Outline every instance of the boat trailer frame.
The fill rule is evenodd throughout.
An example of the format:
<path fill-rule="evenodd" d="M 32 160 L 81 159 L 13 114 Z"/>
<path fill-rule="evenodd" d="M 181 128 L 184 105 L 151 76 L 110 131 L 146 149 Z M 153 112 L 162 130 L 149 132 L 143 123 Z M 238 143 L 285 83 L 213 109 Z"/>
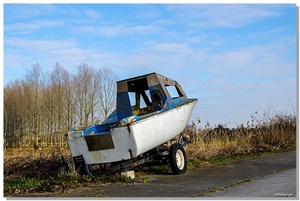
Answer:
<path fill-rule="evenodd" d="M 184 158 L 184 163 L 187 163 L 187 159 L 186 154 L 183 147 L 187 145 L 189 142 L 188 138 L 184 137 L 183 134 L 180 134 L 177 140 L 175 139 L 170 140 L 164 144 L 142 154 L 136 157 L 132 157 L 132 159 L 114 162 L 109 163 L 99 164 L 102 173 L 108 175 L 118 171 L 121 172 L 125 172 L 133 169 L 137 167 L 142 165 L 151 166 L 165 165 L 170 164 L 173 174 L 181 174 L 185 172 L 187 167 L 182 170 L 178 170 L 176 163 L 176 160 L 169 157 L 175 154 L 170 152 L 178 151 L 172 147 L 178 147 L 183 154 Z M 74 165 L 75 171 L 81 174 L 85 174 L 92 176 L 92 165 L 99 165 L 97 164 L 86 164 L 82 155 L 77 156 L 73 157 L 71 161 L 68 161 L 62 154 L 61 158 L 63 163 L 64 171 L 67 173 L 71 172 L 71 166 Z M 171 144 L 172 141 L 176 141 L 175 143 Z M 131 150 L 128 151 L 131 152 Z M 184 165 L 187 166 L 187 164 Z"/>

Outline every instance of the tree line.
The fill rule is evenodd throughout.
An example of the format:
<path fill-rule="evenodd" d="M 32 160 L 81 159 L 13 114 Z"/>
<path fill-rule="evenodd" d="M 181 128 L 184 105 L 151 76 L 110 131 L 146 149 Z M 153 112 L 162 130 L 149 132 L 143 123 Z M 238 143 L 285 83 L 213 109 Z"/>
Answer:
<path fill-rule="evenodd" d="M 51 71 L 43 72 L 39 63 L 32 64 L 31 69 L 26 70 L 26 74 L 23 78 L 10 80 L 4 87 L 4 104 L 3 108 L 4 122 L 4 142 L 5 147 L 25 146 L 32 146 L 37 149 L 43 143 L 44 146 L 54 145 L 59 146 L 64 142 L 64 135 L 73 127 L 79 125 L 91 125 L 105 120 L 110 113 L 115 109 L 117 84 L 118 78 L 114 71 L 106 67 L 99 68 L 97 69 L 86 63 L 80 63 L 75 73 L 70 72 L 57 62 Z"/>

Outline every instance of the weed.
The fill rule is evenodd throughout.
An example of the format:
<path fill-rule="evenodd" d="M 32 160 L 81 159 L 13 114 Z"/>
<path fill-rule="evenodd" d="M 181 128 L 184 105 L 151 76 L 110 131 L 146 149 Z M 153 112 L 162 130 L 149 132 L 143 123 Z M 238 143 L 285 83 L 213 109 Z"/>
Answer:
<path fill-rule="evenodd" d="M 142 182 L 145 183 L 149 182 L 148 181 L 148 178 L 142 178 Z"/>
<path fill-rule="evenodd" d="M 102 194 L 98 194 L 94 197 L 107 197 L 107 196 Z"/>
<path fill-rule="evenodd" d="M 132 183 L 134 180 L 130 177 L 124 176 L 126 175 L 121 175 L 120 177 L 120 181 L 126 183 Z"/>
<path fill-rule="evenodd" d="M 40 181 L 38 179 L 32 178 L 19 178 L 21 179 L 16 179 L 8 182 L 4 184 L 4 192 L 12 192 L 16 193 L 21 191 L 22 190 L 31 190 L 39 186 L 40 186 Z"/>

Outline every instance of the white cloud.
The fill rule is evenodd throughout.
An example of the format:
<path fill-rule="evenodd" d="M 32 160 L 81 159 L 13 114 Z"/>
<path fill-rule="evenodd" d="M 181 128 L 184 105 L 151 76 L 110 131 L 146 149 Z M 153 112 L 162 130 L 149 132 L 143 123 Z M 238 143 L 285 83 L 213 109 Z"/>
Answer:
<path fill-rule="evenodd" d="M 186 22 L 191 26 L 206 26 L 213 27 L 211 26 L 228 27 L 240 27 L 258 20 L 268 17 L 272 17 L 281 15 L 280 11 L 278 11 L 276 6 L 264 5 L 230 4 L 218 4 L 214 5 L 208 4 L 198 4 L 196 5 L 192 4 L 184 5 L 166 5 L 167 10 L 171 11 L 174 18 L 181 21 Z"/>
<path fill-rule="evenodd" d="M 137 7 L 138 11 L 136 13 L 135 11 L 135 16 L 137 19 L 138 20 L 150 20 L 158 18 L 162 16 L 162 14 L 160 10 L 155 5 L 151 5 L 147 4 L 149 5 L 140 5 Z"/>
<path fill-rule="evenodd" d="M 118 25 L 114 26 L 107 26 L 99 28 L 98 27 L 97 33 L 98 35 L 109 36 L 113 37 L 118 36 L 122 34 L 122 29 L 123 31 L 124 27 L 123 25 Z"/>
<path fill-rule="evenodd" d="M 144 45 L 135 49 L 132 52 L 128 53 L 123 65 L 128 65 L 132 67 L 136 66 L 137 67 L 142 67 L 146 69 L 158 70 L 162 70 L 167 71 L 171 69 L 182 69 L 187 68 L 190 64 L 203 58 L 204 52 L 198 49 L 192 49 L 188 44 L 180 43 L 158 43 L 154 44 L 150 42 L 148 47 Z M 187 63 L 186 61 L 190 61 L 192 63 Z"/>
<path fill-rule="evenodd" d="M 154 25 L 159 26 L 167 26 L 176 24 L 177 23 L 173 20 L 167 19 L 162 18 L 162 19 L 157 20 L 151 23 Z"/>
<path fill-rule="evenodd" d="M 161 44 L 157 44 L 150 46 L 148 50 L 150 50 L 152 52 L 156 52 L 157 54 L 166 53 L 164 54 L 175 53 L 181 53 L 188 54 L 191 50 L 187 44 L 173 43 L 159 43 Z"/>
<path fill-rule="evenodd" d="M 71 47 L 75 47 L 76 45 L 76 43 L 74 41 L 70 40 L 33 40 L 20 38 L 6 37 L 3 44 L 8 45 L 7 49 L 16 48 L 23 48 L 23 51 L 26 52 L 30 51 L 39 52 L 48 51 L 62 48 Z"/>
<path fill-rule="evenodd" d="M 232 77 L 241 76 L 254 81 L 256 79 L 257 81 L 264 80 L 277 79 L 282 76 L 296 73 L 296 68 L 295 64 L 291 61 L 287 60 L 285 62 L 286 55 L 288 51 L 289 44 L 283 43 L 272 43 L 258 46 L 253 46 L 238 48 L 234 50 L 228 51 L 224 51 L 217 54 L 213 54 L 207 58 L 207 60 L 203 66 L 203 69 L 207 72 L 213 73 L 214 76 L 224 76 L 228 78 Z"/>
<path fill-rule="evenodd" d="M 117 25 L 115 26 L 106 26 L 98 28 L 97 33 L 99 35 L 110 37 L 122 36 L 126 35 L 147 34 L 156 33 L 162 30 L 164 30 L 160 27 L 149 25 L 143 25 L 129 26 L 121 25 Z"/>
<path fill-rule="evenodd" d="M 281 33 L 287 28 L 281 27 L 277 27 L 275 28 L 274 28 L 266 30 L 259 32 L 255 31 L 257 32 L 252 32 L 247 35 L 247 37 L 250 37 L 260 39 L 266 39 L 272 37 L 275 33 L 276 35 Z"/>
<path fill-rule="evenodd" d="M 96 28 L 93 26 L 81 26 L 79 27 L 73 27 L 73 29 L 72 29 L 75 34 L 90 34 L 95 35 L 97 32 L 97 28 Z"/>
<path fill-rule="evenodd" d="M 101 14 L 96 11 L 89 9 L 88 9 L 84 10 L 84 11 L 88 19 L 98 19 L 103 15 Z"/>
<path fill-rule="evenodd" d="M 79 48 L 61 48 L 63 49 L 52 50 L 47 52 L 50 56 L 51 57 L 59 57 L 64 58 L 62 57 L 70 56 L 74 61 L 74 59 L 77 60 L 79 59 L 82 60 L 82 58 L 87 57 L 84 55 L 89 55 L 90 53 L 90 51 L 84 51 L 83 49 Z"/>
<path fill-rule="evenodd" d="M 206 65 L 208 71 L 213 72 L 217 74 L 222 73 L 224 73 L 224 71 L 230 72 L 237 69 L 244 68 L 248 66 L 250 61 L 252 63 L 256 56 L 248 52 L 242 51 L 229 51 L 227 52 L 223 52 L 219 54 L 212 55 Z"/>
<path fill-rule="evenodd" d="M 6 18 L 10 19 L 15 18 L 24 20 L 29 19 L 42 15 L 46 14 L 53 15 L 57 13 L 58 12 L 58 8 L 54 5 L 48 4 L 4 4 L 4 18 Z"/>
<path fill-rule="evenodd" d="M 64 25 L 64 21 L 60 20 L 35 20 L 25 23 L 16 23 L 9 25 L 7 25 L 4 27 L 5 31 L 19 31 L 24 32 L 22 31 L 30 30 L 32 31 L 47 27 L 55 27 L 62 26 Z"/>
<path fill-rule="evenodd" d="M 19 72 L 22 68 L 24 66 L 20 66 L 20 62 L 18 61 L 22 61 L 26 67 L 27 64 L 28 65 L 30 65 L 31 61 L 31 57 L 26 56 L 19 53 L 21 52 L 17 51 L 6 51 L 4 54 L 4 70 L 11 70 L 13 72 Z M 6 69 L 5 66 L 9 66 L 9 69 Z"/>
<path fill-rule="evenodd" d="M 86 62 L 90 64 L 89 59 L 91 53 L 92 55 L 93 51 L 89 50 L 85 50 L 80 48 L 62 48 L 64 49 L 52 50 L 46 53 L 41 58 L 41 63 L 47 65 L 51 64 L 51 68 L 55 62 L 59 62 L 61 64 L 68 70 L 70 70 L 70 72 L 73 72 L 76 67 L 82 62 Z M 48 68 L 50 67 L 49 65 Z"/>

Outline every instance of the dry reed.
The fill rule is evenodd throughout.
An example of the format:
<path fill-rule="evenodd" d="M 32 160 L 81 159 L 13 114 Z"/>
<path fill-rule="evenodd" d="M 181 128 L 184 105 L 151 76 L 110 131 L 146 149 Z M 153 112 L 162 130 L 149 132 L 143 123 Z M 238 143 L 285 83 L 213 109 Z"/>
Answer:
<path fill-rule="evenodd" d="M 296 147 L 296 115 L 288 115 L 282 112 L 276 112 L 272 114 L 265 112 L 261 117 L 256 111 L 255 115 L 251 116 L 251 125 L 248 121 L 247 126 L 239 125 L 235 128 L 228 129 L 221 125 L 211 128 L 208 122 L 203 129 L 199 118 L 196 125 L 193 121 L 193 124 L 185 130 L 185 134 L 190 136 L 192 142 L 186 146 L 187 155 L 189 159 L 206 159 L 233 155 L 272 151 L 282 149 L 288 149 Z"/>

